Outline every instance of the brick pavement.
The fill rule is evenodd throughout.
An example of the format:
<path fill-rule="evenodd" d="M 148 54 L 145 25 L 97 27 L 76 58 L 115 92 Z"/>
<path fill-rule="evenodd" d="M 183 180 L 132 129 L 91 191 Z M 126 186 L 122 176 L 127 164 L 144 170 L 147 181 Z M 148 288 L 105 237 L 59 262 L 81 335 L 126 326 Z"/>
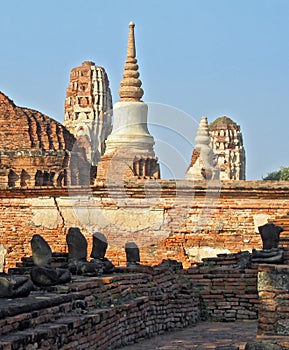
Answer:
<path fill-rule="evenodd" d="M 256 340 L 257 331 L 257 320 L 252 321 L 241 321 L 221 323 L 222 322 L 201 322 L 194 326 L 179 330 L 170 332 L 165 334 L 141 341 L 140 343 L 134 344 L 121 348 L 123 350 L 151 350 L 155 349 L 164 350 L 190 349 L 205 350 L 209 349 L 222 350 L 243 350 L 247 342 Z"/>

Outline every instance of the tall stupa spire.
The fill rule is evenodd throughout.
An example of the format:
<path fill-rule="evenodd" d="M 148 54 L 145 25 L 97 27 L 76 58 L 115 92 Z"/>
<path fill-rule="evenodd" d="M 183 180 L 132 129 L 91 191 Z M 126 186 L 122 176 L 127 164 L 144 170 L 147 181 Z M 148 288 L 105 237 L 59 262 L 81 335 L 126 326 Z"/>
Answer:
<path fill-rule="evenodd" d="M 148 105 L 141 101 L 144 92 L 141 87 L 136 56 L 134 33 L 134 23 L 129 23 L 129 32 L 126 62 L 124 66 L 123 80 L 120 82 L 121 87 L 119 90 L 120 100 L 115 103 L 113 107 L 113 128 L 111 133 L 106 140 L 106 147 L 105 152 L 97 166 L 97 177 L 100 179 L 106 179 L 109 181 L 115 181 L 133 178 L 160 178 L 160 169 L 158 161 L 154 151 L 154 140 L 148 129 L 147 123 Z"/>
<path fill-rule="evenodd" d="M 135 25 L 132 21 L 129 24 L 129 31 L 127 51 L 127 55 L 126 62 L 124 66 L 123 79 L 120 84 L 121 86 L 119 90 L 120 102 L 131 101 L 137 102 L 141 102 L 141 99 L 144 93 L 143 89 L 141 87 L 142 83 L 139 77 L 138 67 L 136 56 L 135 40 L 134 35 L 134 29 Z"/>

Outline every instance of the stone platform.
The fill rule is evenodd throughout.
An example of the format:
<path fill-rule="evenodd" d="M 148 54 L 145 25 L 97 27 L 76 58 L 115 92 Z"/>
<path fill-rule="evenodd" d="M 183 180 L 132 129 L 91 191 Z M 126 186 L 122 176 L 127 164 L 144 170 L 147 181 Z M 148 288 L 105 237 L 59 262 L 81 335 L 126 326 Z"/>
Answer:
<path fill-rule="evenodd" d="M 0 298 L 0 350 L 61 349 L 114 349 L 154 335 L 161 334 L 168 330 L 185 327 L 196 323 L 200 317 L 199 296 L 192 291 L 190 283 L 186 283 L 182 278 L 165 266 L 152 268 L 144 267 L 137 270 L 123 268 L 113 275 L 100 277 L 74 277 L 72 282 L 59 286 L 51 287 L 45 290 L 35 290 L 26 298 L 8 299 Z"/>
<path fill-rule="evenodd" d="M 245 349 L 246 343 L 255 340 L 257 332 L 257 321 L 252 321 L 220 322 L 201 322 L 194 326 L 184 329 L 151 338 L 143 341 L 138 344 L 123 347 L 122 350 L 150 350 L 154 349 L 165 350 L 190 349 L 203 350 L 211 349 L 222 350 L 238 350 Z"/>

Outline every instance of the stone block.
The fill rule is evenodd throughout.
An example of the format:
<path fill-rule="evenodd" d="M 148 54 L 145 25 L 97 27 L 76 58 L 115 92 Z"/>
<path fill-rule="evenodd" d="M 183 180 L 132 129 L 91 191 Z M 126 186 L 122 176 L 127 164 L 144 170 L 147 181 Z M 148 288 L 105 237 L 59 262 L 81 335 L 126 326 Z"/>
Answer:
<path fill-rule="evenodd" d="M 0 243 L 0 273 L 3 272 L 5 264 L 5 258 L 7 251 L 2 243 Z"/>
<path fill-rule="evenodd" d="M 277 290 L 288 291 L 289 289 L 289 266 L 279 265 L 269 265 L 260 270 L 258 274 L 258 291 L 272 291 Z"/>

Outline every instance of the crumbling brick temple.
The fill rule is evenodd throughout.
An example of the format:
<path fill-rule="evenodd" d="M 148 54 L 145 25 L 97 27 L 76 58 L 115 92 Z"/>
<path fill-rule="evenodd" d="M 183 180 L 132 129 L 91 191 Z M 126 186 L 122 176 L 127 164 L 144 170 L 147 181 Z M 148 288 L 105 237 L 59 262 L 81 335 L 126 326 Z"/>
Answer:
<path fill-rule="evenodd" d="M 75 276 L 70 283 L 41 290 L 37 289 L 25 298 L 0 298 L 0 349 L 114 349 L 166 331 L 191 325 L 205 319 L 216 321 L 258 321 L 258 334 L 255 344 L 247 345 L 249 350 L 266 349 L 265 344 L 289 349 L 289 282 L 289 181 L 245 181 L 245 153 L 240 126 L 227 117 L 222 117 L 209 124 L 204 116 L 201 121 L 196 138 L 196 145 L 184 180 L 161 179 L 160 163 L 154 148 L 154 139 L 147 126 L 147 104 L 142 101 L 143 95 L 136 56 L 134 24 L 130 22 L 127 55 L 119 94 L 121 99 L 113 105 L 106 70 L 87 60 L 80 66 L 72 69 L 66 95 L 64 125 L 35 110 L 16 106 L 4 93 L 0 94 L 0 272 L 16 275 L 27 272 L 31 266 L 31 239 L 36 233 L 44 237 L 54 253 L 52 265 L 56 267 L 66 267 L 68 252 L 66 237 L 70 227 L 78 227 L 87 240 L 89 252 L 92 248 L 94 232 L 99 232 L 106 237 L 108 244 L 106 256 L 116 266 L 113 274 L 99 276 Z M 262 241 L 257 228 L 269 222 L 282 226 L 279 245 L 285 256 L 281 264 L 252 262 L 252 251 L 262 249 Z M 133 242 L 139 247 L 140 263 L 135 268 L 128 268 L 124 246 L 128 242 Z"/>

